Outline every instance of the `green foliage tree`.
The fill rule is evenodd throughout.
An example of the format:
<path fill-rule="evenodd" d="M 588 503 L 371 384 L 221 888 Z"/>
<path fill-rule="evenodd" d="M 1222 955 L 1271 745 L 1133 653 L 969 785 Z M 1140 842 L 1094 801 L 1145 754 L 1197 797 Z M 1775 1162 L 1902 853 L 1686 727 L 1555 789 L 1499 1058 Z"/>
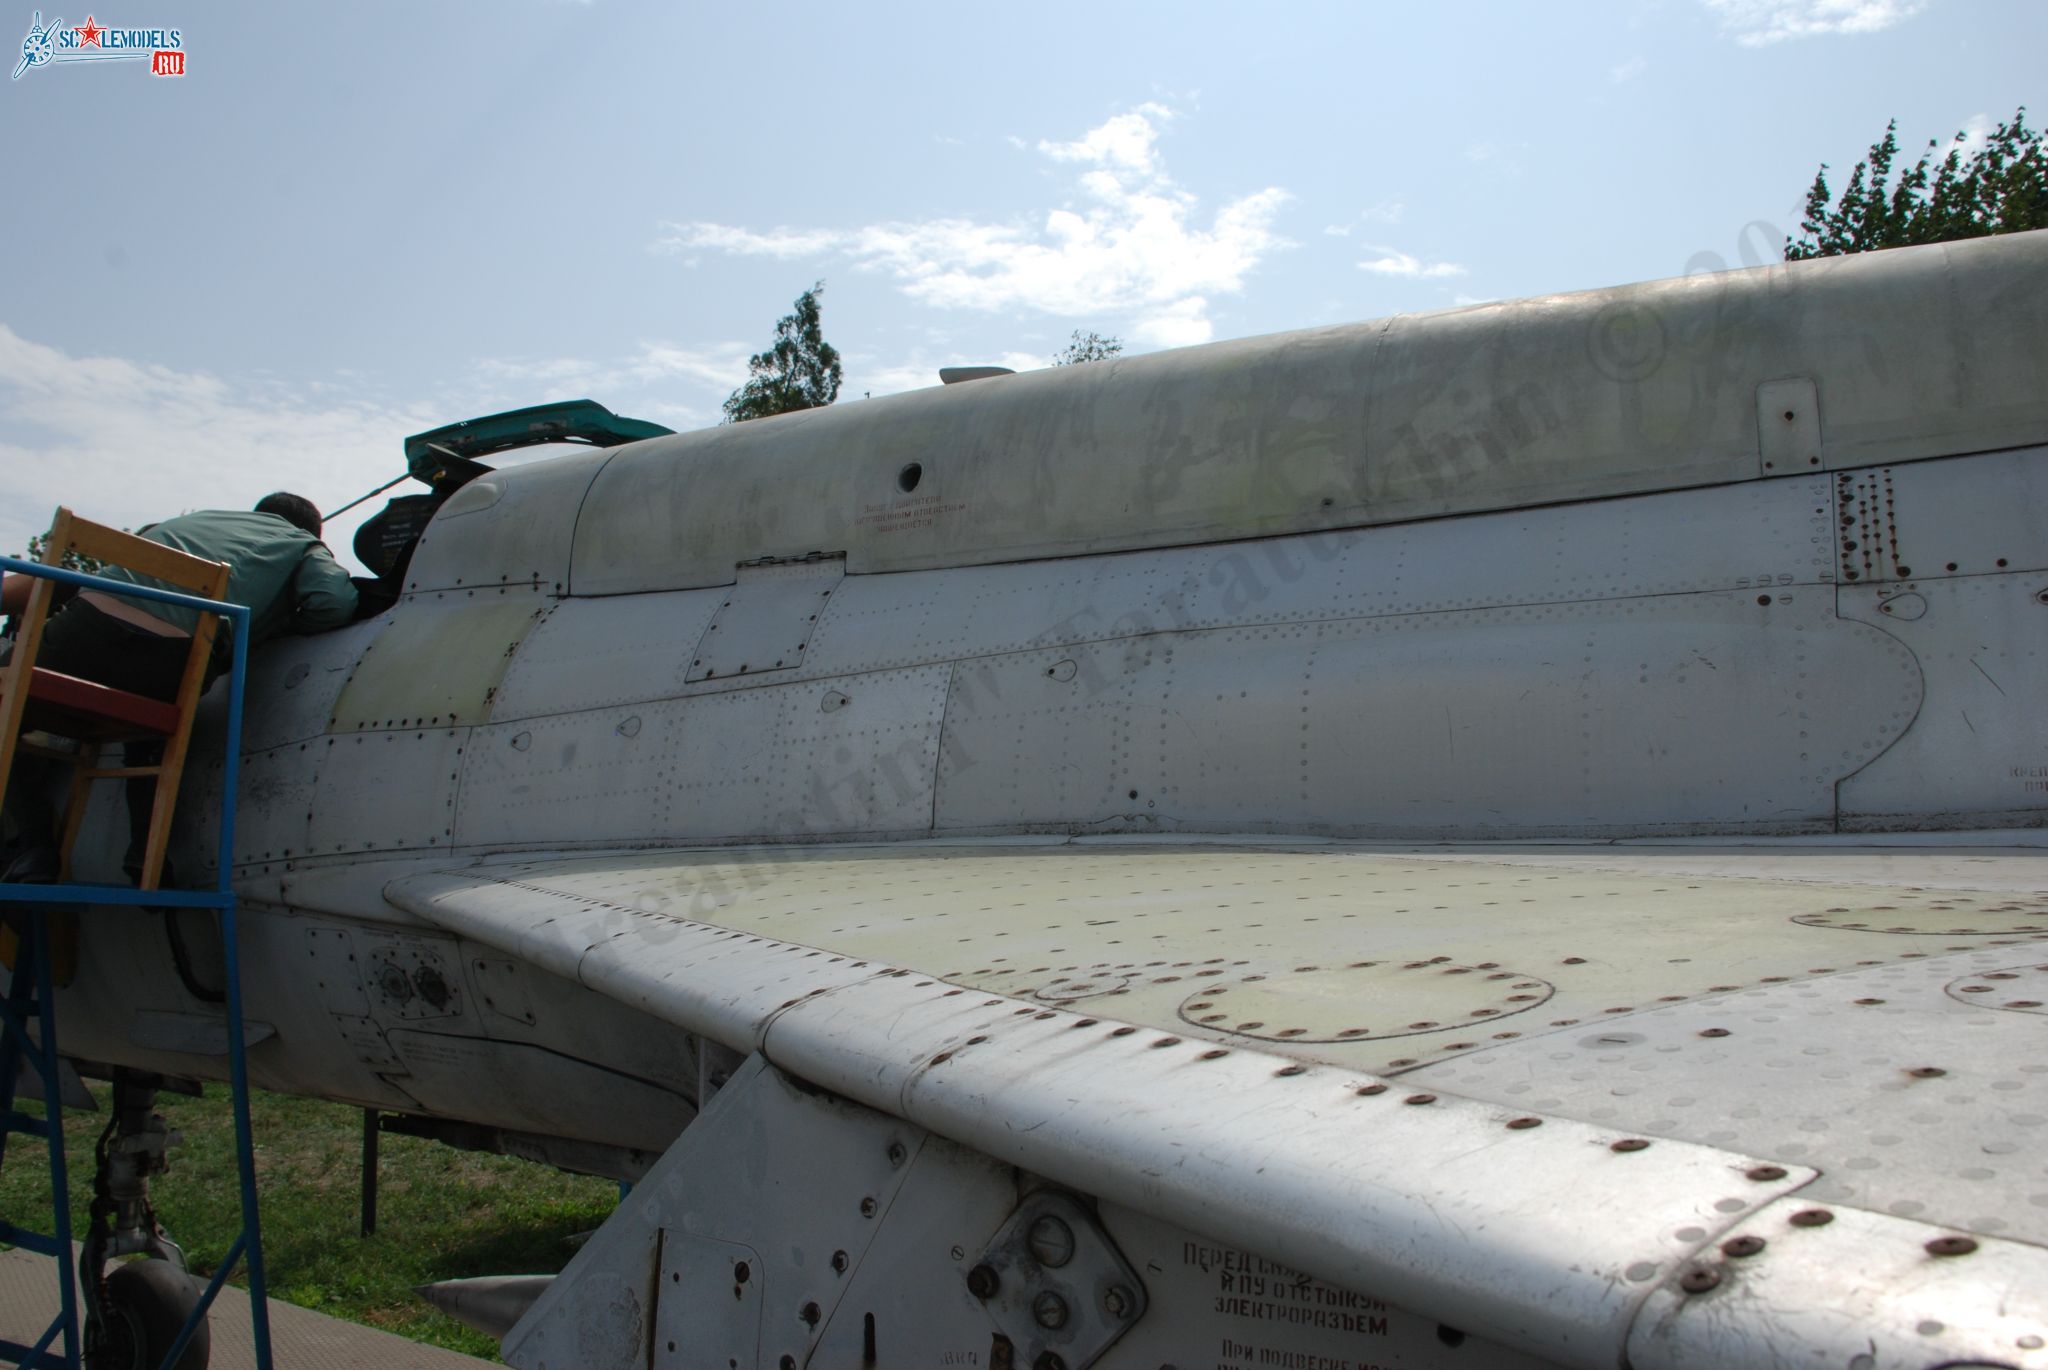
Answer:
<path fill-rule="evenodd" d="M 1055 357 L 1053 364 L 1057 366 L 1073 365 L 1113 359 L 1123 352 L 1123 343 L 1117 337 L 1101 335 L 1092 331 L 1084 332 L 1076 330 L 1072 333 L 1069 345 Z"/>
<path fill-rule="evenodd" d="M 1831 205 L 1824 163 L 1808 194 L 1801 236 L 1787 241 L 1785 258 L 1794 260 L 2048 228 L 2048 151 L 2044 151 L 2042 132 L 2027 128 L 2022 106 L 2010 122 L 2003 122 L 1966 159 L 1961 152 L 1967 136 L 1959 131 L 1946 155 L 1935 161 L 1940 144 L 1931 140 L 1918 161 L 1892 184 L 1892 171 L 1899 154 L 1895 119 L 1889 123 L 1883 139 L 1856 165 L 1838 199 Z"/>
<path fill-rule="evenodd" d="M 838 395 L 843 375 L 839 353 L 822 338 L 818 297 L 825 287 L 822 280 L 796 298 L 793 313 L 777 320 L 775 341 L 768 350 L 749 358 L 749 379 L 729 396 L 723 407 L 727 424 L 832 404 Z"/>
<path fill-rule="evenodd" d="M 98 574 L 103 568 L 103 563 L 95 559 L 83 556 L 73 550 L 65 554 L 59 563 L 63 568 L 89 574 Z M 35 534 L 30 537 L 27 550 L 19 559 L 38 563 L 42 561 L 47 538 L 45 534 Z"/>

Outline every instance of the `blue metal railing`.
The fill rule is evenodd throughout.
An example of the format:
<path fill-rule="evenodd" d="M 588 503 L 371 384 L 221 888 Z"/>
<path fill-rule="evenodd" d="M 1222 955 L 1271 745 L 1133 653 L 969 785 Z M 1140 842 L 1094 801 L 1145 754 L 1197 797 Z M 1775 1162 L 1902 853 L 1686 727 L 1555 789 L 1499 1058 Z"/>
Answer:
<path fill-rule="evenodd" d="M 216 884 L 213 890 L 140 890 L 121 885 L 0 885 L 0 903 L 214 908 L 221 910 L 231 1090 L 243 1224 L 162 1366 L 174 1366 L 239 1259 L 246 1257 L 257 1370 L 272 1370 L 266 1288 L 252 1143 L 235 900 L 231 885 L 250 614 L 244 606 L 0 556 L 0 571 L 38 577 L 135 599 L 177 605 L 227 618 L 232 644 Z M 56 1234 L 41 1239 L 58 1261 L 61 1285 L 59 1317 L 33 1348 L 0 1341 L 0 1354 L 14 1355 L 22 1366 L 58 1366 L 80 1370 L 80 1340 L 64 1155 L 46 909 L 30 907 L 17 955 L 38 957 L 36 998 L 42 1027 L 39 1049 L 29 1058 L 43 1077 L 45 1119 L 38 1130 L 50 1143 Z M 26 1044 L 25 1024 L 7 1011 L 0 1032 Z M 34 1234 L 10 1229 L 4 1240 L 40 1250 Z M 60 1333 L 66 1338 L 67 1354 L 59 1360 L 46 1353 Z M 37 1122 L 16 1113 L 8 1121 Z"/>

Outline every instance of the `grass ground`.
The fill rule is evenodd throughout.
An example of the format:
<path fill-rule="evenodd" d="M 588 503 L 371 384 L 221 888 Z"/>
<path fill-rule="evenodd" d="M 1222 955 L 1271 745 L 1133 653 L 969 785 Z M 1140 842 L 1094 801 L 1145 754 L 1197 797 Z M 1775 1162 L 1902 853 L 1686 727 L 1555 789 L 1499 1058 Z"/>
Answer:
<path fill-rule="evenodd" d="M 496 1342 L 435 1312 L 410 1292 L 415 1284 L 471 1275 L 555 1272 L 569 1259 L 568 1237 L 595 1228 L 617 1203 L 613 1182 L 566 1175 L 525 1161 L 460 1152 L 435 1142 L 387 1134 L 381 1140 L 378 1232 L 369 1239 L 359 1235 L 361 1111 L 346 1106 L 259 1093 L 251 1099 L 264 1246 L 271 1297 L 495 1361 Z M 171 1171 L 151 1188 L 160 1219 L 185 1250 L 195 1273 L 214 1272 L 240 1226 L 232 1122 L 226 1088 L 213 1086 L 203 1100 L 163 1094 L 158 1108 L 185 1140 L 171 1151 Z M 31 1229 L 49 1231 L 50 1199 L 45 1155 L 36 1139 L 15 1135 L 0 1173 L 0 1213 Z M 89 1206 L 93 1143 L 106 1120 L 107 1090 L 98 1085 L 103 1112 L 67 1115 L 66 1136 L 74 1231 L 82 1232 Z"/>

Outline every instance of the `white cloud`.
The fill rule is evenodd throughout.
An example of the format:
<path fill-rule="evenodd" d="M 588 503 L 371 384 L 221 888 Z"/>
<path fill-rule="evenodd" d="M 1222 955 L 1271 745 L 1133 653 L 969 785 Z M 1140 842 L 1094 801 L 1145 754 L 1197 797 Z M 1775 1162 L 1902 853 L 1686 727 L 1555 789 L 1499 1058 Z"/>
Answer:
<path fill-rule="evenodd" d="M 18 553 L 60 502 L 95 520 L 131 527 L 196 508 L 246 506 L 275 488 L 295 489 L 324 509 L 337 507 L 403 470 L 402 438 L 448 419 L 419 405 L 388 405 L 366 398 L 340 399 L 324 392 L 334 388 L 225 381 L 215 376 L 111 357 L 77 357 L 25 339 L 0 324 L 0 424 L 13 442 L 0 450 L 0 552 Z M 382 504 L 372 501 L 329 528 L 328 541 L 344 559 L 353 527 Z"/>
<path fill-rule="evenodd" d="M 1856 34 L 1877 32 L 1906 21 L 1923 11 L 1930 0 L 1701 0 L 1719 18 L 1723 31 L 1733 35 L 1740 45 L 1763 46 L 1791 39 L 1832 34 Z"/>
<path fill-rule="evenodd" d="M 246 506 L 275 488 L 295 489 L 324 510 L 336 508 L 404 471 L 403 437 L 467 417 L 546 401 L 589 396 L 621 412 L 685 431 L 718 419 L 718 401 L 745 378 L 750 348 L 735 341 L 690 348 L 650 341 L 613 360 L 558 357 L 479 359 L 431 394 L 393 403 L 376 397 L 372 380 L 347 373 L 287 385 L 258 377 L 233 380 L 116 357 L 78 357 L 22 337 L 0 323 L 0 327 L 0 554 L 18 554 L 61 502 L 98 521 L 131 527 L 196 508 Z M 358 524 L 383 506 L 377 498 L 330 523 L 325 539 L 343 561 L 354 564 L 348 547 Z M 505 457 L 508 465 L 542 452 Z M 399 486 L 394 496 L 424 488 Z"/>
<path fill-rule="evenodd" d="M 785 258 L 822 255 L 843 245 L 846 235 L 829 230 L 799 230 L 780 228 L 759 232 L 731 226 L 703 223 L 668 226 L 671 231 L 656 243 L 657 250 L 672 251 L 701 248 L 741 255 L 760 255 Z"/>
<path fill-rule="evenodd" d="M 1467 270 L 1463 265 L 1447 262 L 1425 262 L 1411 254 L 1390 248 L 1366 245 L 1369 251 L 1380 253 L 1379 257 L 1359 262 L 1360 269 L 1379 274 L 1409 278 L 1439 278 L 1465 275 Z"/>
<path fill-rule="evenodd" d="M 1483 140 L 1466 145 L 1462 154 L 1465 160 L 1485 169 L 1484 174 L 1491 177 L 1518 178 L 1525 174 L 1524 157 L 1530 147 L 1526 142 L 1503 143 L 1492 140 Z"/>
<path fill-rule="evenodd" d="M 1967 119 L 1960 130 L 1961 140 L 1943 145 L 1937 149 L 1938 156 L 1944 156 L 1951 148 L 1966 159 L 1982 147 L 1998 123 L 1987 113 L 1980 112 Z"/>
<path fill-rule="evenodd" d="M 1229 201 L 1215 211 L 1206 228 L 1196 221 L 1197 199 L 1168 176 L 1158 146 L 1161 129 L 1175 116 L 1165 106 L 1149 103 L 1105 121 L 1071 142 L 1040 141 L 1030 150 L 1076 173 L 1068 203 L 1047 211 L 1035 222 L 990 223 L 961 218 L 889 222 L 842 230 L 780 227 L 763 231 L 705 222 L 665 224 L 653 248 L 663 252 L 709 251 L 778 258 L 843 256 L 862 268 L 889 273 L 910 298 L 935 307 L 995 311 L 1020 308 L 1068 318 L 1128 317 L 1133 340 L 1201 342 L 1213 336 L 1209 301 L 1242 290 L 1246 276 L 1268 255 L 1290 245 L 1271 228 L 1287 192 L 1273 187 Z"/>
<path fill-rule="evenodd" d="M 1163 105 L 1147 102 L 1130 113 L 1113 117 L 1073 142 L 1063 143 L 1040 140 L 1037 149 L 1055 160 L 1119 168 L 1148 178 L 1164 174 L 1156 153 L 1157 127 L 1171 121 L 1174 113 Z"/>
<path fill-rule="evenodd" d="M 1399 224 L 1406 212 L 1406 203 L 1398 199 L 1384 199 L 1359 212 L 1357 220 L 1362 223 Z M 1356 223 L 1326 226 L 1323 233 L 1331 236 L 1348 237 L 1357 227 Z"/>
<path fill-rule="evenodd" d="M 582 358 L 486 358 L 470 364 L 471 405 L 523 405 L 538 390 L 553 392 L 564 398 L 572 391 L 608 402 L 619 399 L 623 390 L 685 383 L 726 393 L 745 381 L 751 347 L 735 341 L 696 347 L 682 347 L 665 343 L 643 341 L 635 352 L 609 360 Z M 660 397 L 632 399 L 630 409 L 643 417 L 661 406 L 693 414 L 696 410 Z"/>
<path fill-rule="evenodd" d="M 1625 83 L 1641 75 L 1647 68 L 1646 59 L 1639 55 L 1635 55 L 1609 69 L 1609 83 L 1618 84 Z"/>

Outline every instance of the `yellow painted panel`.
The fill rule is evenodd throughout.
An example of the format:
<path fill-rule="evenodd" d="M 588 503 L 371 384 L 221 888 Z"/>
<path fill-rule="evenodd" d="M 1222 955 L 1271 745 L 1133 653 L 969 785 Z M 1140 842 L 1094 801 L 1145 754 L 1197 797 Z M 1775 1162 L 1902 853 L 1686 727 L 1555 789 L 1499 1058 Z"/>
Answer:
<path fill-rule="evenodd" d="M 546 611 L 532 596 L 475 604 L 462 599 L 446 604 L 416 603 L 400 615 L 365 649 L 340 696 L 327 731 L 341 733 L 401 728 L 467 726 L 487 721 L 490 703 L 517 647 Z"/>

